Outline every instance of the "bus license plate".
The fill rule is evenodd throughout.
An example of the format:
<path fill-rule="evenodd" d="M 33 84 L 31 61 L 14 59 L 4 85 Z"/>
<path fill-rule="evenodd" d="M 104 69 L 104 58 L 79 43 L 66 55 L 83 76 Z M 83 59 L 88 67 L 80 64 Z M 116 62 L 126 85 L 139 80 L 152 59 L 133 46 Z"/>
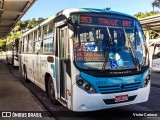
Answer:
<path fill-rule="evenodd" d="M 116 96 L 115 98 L 115 102 L 126 101 L 128 100 L 128 95 L 122 95 L 120 96 Z"/>

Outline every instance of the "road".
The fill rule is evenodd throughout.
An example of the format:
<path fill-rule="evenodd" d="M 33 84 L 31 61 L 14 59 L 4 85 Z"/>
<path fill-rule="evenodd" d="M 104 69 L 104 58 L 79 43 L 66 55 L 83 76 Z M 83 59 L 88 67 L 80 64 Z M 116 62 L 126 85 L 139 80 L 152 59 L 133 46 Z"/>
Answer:
<path fill-rule="evenodd" d="M 19 68 L 12 68 L 10 65 L 9 68 L 12 72 L 14 76 L 15 77 L 21 81 L 31 92 L 34 96 L 36 96 L 39 101 L 41 102 L 51 115 L 55 117 L 56 120 L 107 120 L 105 119 L 114 120 L 156 120 L 160 120 L 160 116 L 158 117 L 144 117 L 145 114 L 146 115 L 157 115 L 160 114 L 160 91 L 160 86 L 154 84 L 151 86 L 151 90 L 150 94 L 149 99 L 148 101 L 144 103 L 126 106 L 121 107 L 112 109 L 104 110 L 93 112 L 77 113 L 70 111 L 66 108 L 64 107 L 60 104 L 55 106 L 56 105 L 51 104 L 44 91 L 43 91 L 38 87 L 32 83 L 25 83 L 23 77 L 19 74 L 18 69 Z M 152 80 L 157 81 L 155 82 L 160 82 L 160 73 L 153 73 L 152 76 Z M 134 115 L 141 115 L 142 112 L 143 116 L 143 117 L 134 117 Z"/>

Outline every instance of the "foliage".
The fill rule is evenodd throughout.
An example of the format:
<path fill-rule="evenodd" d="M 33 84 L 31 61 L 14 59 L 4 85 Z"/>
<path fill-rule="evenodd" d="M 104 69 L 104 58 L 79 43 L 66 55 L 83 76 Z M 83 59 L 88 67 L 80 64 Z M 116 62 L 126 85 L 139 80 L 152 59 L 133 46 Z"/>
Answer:
<path fill-rule="evenodd" d="M 9 42 L 15 39 L 15 38 L 19 38 L 22 34 L 24 32 L 21 31 L 16 32 L 18 33 L 14 33 L 6 37 L 8 38 L 4 39 L 7 41 L 5 42 Z"/>
<path fill-rule="evenodd" d="M 154 11 L 156 12 L 150 11 L 152 12 L 144 12 L 146 13 L 139 12 L 136 14 L 134 14 L 134 18 L 135 17 L 138 19 L 147 17 L 155 15 L 160 14 L 160 11 Z"/>
<path fill-rule="evenodd" d="M 0 50 L 5 51 L 6 43 L 11 41 L 15 39 L 15 38 L 19 38 L 23 33 L 24 32 L 25 32 L 41 23 L 46 19 L 40 17 L 40 18 L 37 19 L 37 21 L 34 17 L 32 20 L 28 20 L 20 21 L 22 20 L 19 21 L 11 32 L 11 34 L 7 36 L 8 37 L 2 40 L 0 40 Z"/>
<path fill-rule="evenodd" d="M 6 40 L 0 40 L 0 52 L 7 50 L 6 49 Z"/>
<path fill-rule="evenodd" d="M 160 0 L 154 0 L 152 3 L 153 10 L 154 12 L 154 7 L 160 8 Z"/>
<path fill-rule="evenodd" d="M 31 29 L 44 21 L 45 19 L 40 17 L 40 18 L 37 19 L 37 20 L 34 18 L 30 20 L 23 20 L 25 21 L 20 20 L 12 31 L 12 33 L 15 33 L 19 31 L 23 31 L 24 32 L 30 29 Z"/>
<path fill-rule="evenodd" d="M 159 14 L 160 14 L 160 11 L 153 11 L 149 12 L 144 12 L 146 13 L 139 12 L 133 16 L 136 17 L 138 19 L 147 17 L 152 16 Z M 156 32 L 152 30 L 149 31 L 150 35 L 150 39 L 154 39 L 159 37 L 159 34 Z M 144 31 L 145 36 L 146 34 L 146 32 Z"/>

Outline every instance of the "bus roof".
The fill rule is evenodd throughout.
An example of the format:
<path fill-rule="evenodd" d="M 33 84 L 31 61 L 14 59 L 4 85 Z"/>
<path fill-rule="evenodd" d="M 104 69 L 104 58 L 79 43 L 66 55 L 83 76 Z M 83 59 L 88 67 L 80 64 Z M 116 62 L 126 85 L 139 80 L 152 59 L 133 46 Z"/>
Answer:
<path fill-rule="evenodd" d="M 33 31 L 39 27 L 39 26 L 43 26 L 47 23 L 54 19 L 58 16 L 63 15 L 67 17 L 67 18 L 71 16 L 69 15 L 73 13 L 86 12 L 87 13 L 88 11 L 88 13 L 92 12 L 99 13 L 108 13 L 122 15 L 128 17 L 130 17 L 135 19 L 137 19 L 132 16 L 124 13 L 108 10 L 104 9 L 89 8 L 67 8 L 69 9 L 65 9 L 52 16 L 51 17 L 44 21 L 40 24 L 28 31 L 23 34 L 22 36 L 27 34 L 31 32 L 32 31 Z"/>
<path fill-rule="evenodd" d="M 70 9 L 65 9 L 59 12 L 57 15 L 62 14 L 67 15 L 68 18 L 71 13 L 82 12 L 89 12 L 102 13 L 106 13 L 117 14 L 122 15 L 128 17 L 130 17 L 135 18 L 133 16 L 123 13 L 115 11 L 108 10 L 104 9 L 88 8 L 68 8 Z"/>
<path fill-rule="evenodd" d="M 55 15 L 52 16 L 40 24 L 40 26 L 41 26 L 47 23 L 52 20 L 56 17 L 61 15 L 65 15 L 67 18 L 70 17 L 71 12 L 72 13 L 74 13 L 78 12 L 76 13 L 81 12 L 89 12 L 102 13 L 106 13 L 117 14 L 122 15 L 128 17 L 135 18 L 132 16 L 127 14 L 114 11 L 102 9 L 88 8 L 67 8 L 69 9 L 65 9 L 59 12 Z"/>

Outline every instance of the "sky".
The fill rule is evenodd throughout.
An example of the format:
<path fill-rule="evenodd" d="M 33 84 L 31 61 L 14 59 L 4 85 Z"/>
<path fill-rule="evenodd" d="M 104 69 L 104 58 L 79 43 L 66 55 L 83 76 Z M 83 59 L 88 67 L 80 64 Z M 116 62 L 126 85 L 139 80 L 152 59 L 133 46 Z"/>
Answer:
<path fill-rule="evenodd" d="M 125 13 L 131 15 L 133 15 L 139 12 L 149 12 L 153 10 L 151 3 L 155 0 L 36 0 L 36 1 L 34 4 L 27 12 L 22 18 L 22 20 L 26 20 L 34 18 L 36 18 L 36 19 L 40 17 L 44 18 L 48 18 L 60 11 L 67 8 L 96 8 L 103 9 L 107 7 L 111 7 L 111 10 L 120 12 Z M 154 9 L 157 10 L 159 9 Z"/>

